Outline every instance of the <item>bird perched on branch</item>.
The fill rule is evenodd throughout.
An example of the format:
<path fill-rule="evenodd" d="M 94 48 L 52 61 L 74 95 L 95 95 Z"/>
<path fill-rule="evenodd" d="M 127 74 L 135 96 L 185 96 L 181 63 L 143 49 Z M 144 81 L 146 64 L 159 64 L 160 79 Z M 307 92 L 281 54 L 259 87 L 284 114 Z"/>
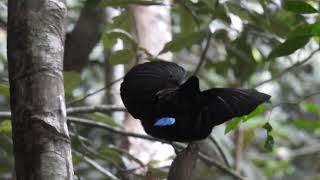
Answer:
<path fill-rule="evenodd" d="M 235 117 L 239 117 L 250 113 L 259 105 L 268 101 L 270 96 L 252 89 L 218 88 L 214 88 L 200 92 L 198 78 L 194 76 L 188 77 L 186 71 L 181 67 L 175 63 L 162 61 L 155 61 L 138 65 L 132 68 L 126 75 L 121 85 L 121 97 L 124 104 L 130 114 L 136 119 L 140 119 L 145 131 L 152 136 L 171 141 L 189 142 L 206 138 L 211 132 L 213 127 L 223 123 Z"/>

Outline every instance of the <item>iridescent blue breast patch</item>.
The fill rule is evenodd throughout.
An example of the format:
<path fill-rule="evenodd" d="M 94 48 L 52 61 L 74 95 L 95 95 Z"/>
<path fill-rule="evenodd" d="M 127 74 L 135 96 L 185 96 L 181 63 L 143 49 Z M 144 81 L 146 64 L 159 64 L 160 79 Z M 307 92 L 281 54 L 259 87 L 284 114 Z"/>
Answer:
<path fill-rule="evenodd" d="M 157 120 L 156 121 L 153 126 L 170 126 L 175 124 L 176 119 L 172 117 L 164 117 L 162 118 L 161 118 Z"/>

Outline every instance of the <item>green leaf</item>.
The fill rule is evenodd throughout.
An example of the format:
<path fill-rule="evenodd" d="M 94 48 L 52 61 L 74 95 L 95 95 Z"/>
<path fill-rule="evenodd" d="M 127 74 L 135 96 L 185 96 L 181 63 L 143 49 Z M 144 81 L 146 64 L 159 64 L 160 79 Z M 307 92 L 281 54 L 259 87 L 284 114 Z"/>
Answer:
<path fill-rule="evenodd" d="M 5 120 L 1 122 L 0 125 L 0 133 L 9 134 L 11 134 L 12 130 L 11 121 L 9 120 Z"/>
<path fill-rule="evenodd" d="M 268 121 L 263 127 L 263 128 L 267 130 L 268 133 L 272 131 L 273 128 L 272 127 Z"/>
<path fill-rule="evenodd" d="M 285 56 L 289 55 L 293 53 L 297 50 L 303 47 L 309 42 L 310 38 L 308 37 L 299 37 L 295 38 L 290 38 L 286 40 L 286 41 L 274 48 L 270 54 L 269 55 L 268 59 L 270 59 L 278 57 Z"/>
<path fill-rule="evenodd" d="M 88 117 L 92 119 L 97 120 L 101 122 L 103 122 L 110 125 L 118 127 L 123 128 L 121 124 L 120 126 L 119 122 L 118 124 L 115 119 L 110 116 L 106 115 L 107 114 L 97 113 L 91 113 L 86 115 L 88 116 Z"/>
<path fill-rule="evenodd" d="M 109 6 L 121 6 L 136 5 L 142 5 L 146 6 L 155 5 L 164 5 L 164 3 L 160 1 L 141 0 L 104 0 L 99 3 L 98 7 L 103 8 Z"/>
<path fill-rule="evenodd" d="M 314 113 L 319 113 L 320 112 L 320 108 L 315 104 L 308 102 L 304 102 L 302 105 L 304 108 L 305 109 L 309 112 Z"/>
<path fill-rule="evenodd" d="M 268 122 L 262 127 L 267 130 L 267 138 L 265 142 L 264 147 L 267 151 L 272 151 L 273 149 L 274 143 L 274 139 L 272 135 L 271 136 L 272 127 L 270 123 Z"/>
<path fill-rule="evenodd" d="M 268 151 L 272 151 L 273 149 L 274 144 L 274 140 L 273 136 L 269 135 L 268 135 L 264 145 L 264 148 Z"/>
<path fill-rule="evenodd" d="M 149 171 L 151 171 L 152 176 L 156 178 L 153 179 L 166 179 L 166 178 L 168 174 L 168 172 L 166 172 L 166 171 L 162 169 L 150 168 Z"/>
<path fill-rule="evenodd" d="M 316 22 L 316 23 L 305 26 L 301 26 L 297 28 L 293 31 L 288 34 L 288 38 L 306 37 L 320 36 L 320 22 Z"/>
<path fill-rule="evenodd" d="M 285 0 L 283 6 L 284 9 L 288 11 L 290 11 L 296 13 L 304 14 L 317 13 L 318 11 L 314 7 L 307 3 L 303 1 L 293 0 Z"/>
<path fill-rule="evenodd" d="M 165 44 L 164 48 L 163 48 L 159 54 L 165 53 L 169 51 L 174 52 L 178 51 L 185 47 L 190 46 L 204 39 L 204 37 L 210 32 L 206 31 L 201 31 L 197 32 L 194 32 L 186 34 L 181 34 L 176 37 L 171 41 Z"/>
<path fill-rule="evenodd" d="M 9 96 L 10 95 L 9 90 L 9 86 L 7 84 L 1 83 L 0 84 L 0 95 L 7 96 Z"/>
<path fill-rule="evenodd" d="M 109 35 L 105 33 L 102 35 L 102 42 L 104 46 L 104 48 L 109 49 L 111 49 L 117 42 L 117 38 L 112 37 Z"/>
<path fill-rule="evenodd" d="M 122 49 L 124 50 L 120 50 L 112 52 L 109 58 L 109 62 L 111 65 L 122 64 L 127 64 L 130 60 L 134 58 L 135 54 L 132 50 L 128 49 Z"/>
<path fill-rule="evenodd" d="M 265 104 L 261 104 L 263 105 L 258 106 L 254 111 L 249 114 L 242 117 L 242 121 L 245 122 L 251 119 L 260 115 L 264 112 L 266 111 L 267 107 Z"/>
<path fill-rule="evenodd" d="M 181 33 L 184 34 L 188 34 L 194 32 L 195 32 L 197 25 L 194 19 L 192 13 L 194 13 L 189 10 L 191 9 L 183 8 L 182 5 L 180 9 L 179 7 L 179 11 L 181 20 L 180 28 L 181 26 Z"/>
<path fill-rule="evenodd" d="M 99 153 L 101 154 L 109 159 L 114 160 L 112 161 L 118 164 L 118 165 L 122 162 L 121 158 L 121 154 L 118 152 L 107 146 L 101 146 L 100 150 L 99 148 Z"/>
<path fill-rule="evenodd" d="M 229 133 L 229 132 L 237 127 L 242 120 L 242 118 L 236 117 L 238 118 L 233 118 L 232 120 L 227 123 L 225 130 L 225 134 Z"/>
<path fill-rule="evenodd" d="M 80 73 L 73 71 L 65 71 L 64 74 L 64 83 L 65 93 L 68 94 L 69 94 L 80 84 L 81 80 Z"/>
<path fill-rule="evenodd" d="M 114 29 L 120 29 L 128 31 L 130 31 L 134 25 L 134 17 L 132 16 L 132 12 L 126 11 L 122 11 L 120 15 L 113 17 L 110 25 L 107 26 L 107 28 L 111 30 Z"/>
<path fill-rule="evenodd" d="M 105 34 L 105 38 L 114 39 L 119 38 L 123 40 L 124 42 L 129 44 L 132 48 L 132 49 L 136 50 L 138 46 L 138 45 L 135 41 L 133 37 L 127 32 L 123 30 L 119 29 L 115 29 L 115 30 L 110 31 Z"/>
<path fill-rule="evenodd" d="M 299 128 L 308 129 L 320 129 L 320 122 L 316 121 L 307 120 L 301 119 L 296 120 L 292 121 L 293 125 L 294 125 Z"/>

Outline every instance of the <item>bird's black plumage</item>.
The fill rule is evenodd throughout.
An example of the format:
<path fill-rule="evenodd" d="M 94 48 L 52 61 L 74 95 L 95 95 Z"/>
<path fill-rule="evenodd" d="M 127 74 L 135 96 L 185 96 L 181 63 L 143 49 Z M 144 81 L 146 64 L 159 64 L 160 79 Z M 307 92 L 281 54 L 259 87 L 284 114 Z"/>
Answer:
<path fill-rule="evenodd" d="M 213 127 L 223 123 L 234 117 L 239 117 L 250 113 L 259 105 L 269 100 L 270 96 L 252 89 L 214 88 L 201 92 L 199 88 L 199 81 L 197 77 L 193 76 L 188 78 L 186 72 L 183 68 L 172 62 L 157 61 L 155 62 L 150 62 L 138 65 L 132 68 L 126 75 L 121 85 L 121 95 L 124 105 L 132 116 L 137 119 L 140 119 L 145 130 L 149 134 L 155 137 L 162 138 L 171 141 L 176 141 L 187 142 L 206 138 L 211 132 Z"/>

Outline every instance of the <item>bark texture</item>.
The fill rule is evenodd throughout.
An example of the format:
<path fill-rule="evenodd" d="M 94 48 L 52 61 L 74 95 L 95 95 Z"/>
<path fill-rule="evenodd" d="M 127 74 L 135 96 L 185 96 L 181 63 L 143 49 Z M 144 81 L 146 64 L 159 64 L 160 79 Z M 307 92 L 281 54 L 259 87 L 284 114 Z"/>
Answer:
<path fill-rule="evenodd" d="M 66 7 L 65 0 L 10 0 L 8 7 L 8 56 L 12 119 L 13 137 L 15 161 L 16 179 L 21 180 L 36 180 L 55 179 L 59 180 L 66 179 L 73 179 L 73 167 L 72 163 L 70 141 L 66 121 L 66 111 L 64 98 L 63 75 L 64 29 L 64 20 L 66 12 Z"/>
<path fill-rule="evenodd" d="M 199 148 L 197 144 L 195 143 L 190 143 L 187 148 L 182 151 L 182 152 L 178 154 L 171 165 L 168 177 L 167 179 L 170 180 L 193 180 L 194 176 L 194 171 L 196 164 L 199 151 Z"/>

